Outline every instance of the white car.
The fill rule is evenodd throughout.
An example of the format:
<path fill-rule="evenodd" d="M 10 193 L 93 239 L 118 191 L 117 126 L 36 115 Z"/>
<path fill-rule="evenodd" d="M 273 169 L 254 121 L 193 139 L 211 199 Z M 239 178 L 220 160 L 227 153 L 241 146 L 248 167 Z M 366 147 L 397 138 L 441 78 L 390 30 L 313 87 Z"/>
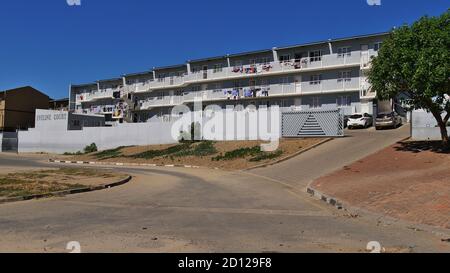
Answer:
<path fill-rule="evenodd" d="M 349 129 L 358 128 L 367 128 L 373 125 L 373 117 L 370 115 L 366 113 L 362 114 L 355 114 L 351 115 L 348 119 L 348 123 L 347 124 Z"/>

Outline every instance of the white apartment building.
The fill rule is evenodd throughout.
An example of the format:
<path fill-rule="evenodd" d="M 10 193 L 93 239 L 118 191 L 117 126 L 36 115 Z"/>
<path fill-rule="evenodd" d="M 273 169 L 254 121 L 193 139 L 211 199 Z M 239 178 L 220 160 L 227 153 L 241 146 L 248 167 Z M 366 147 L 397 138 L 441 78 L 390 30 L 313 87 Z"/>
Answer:
<path fill-rule="evenodd" d="M 376 55 L 383 41 L 390 33 L 380 33 L 284 47 L 276 47 L 271 49 L 227 55 L 188 61 L 184 64 L 165 67 L 156 67 L 146 72 L 124 75 L 119 78 L 104 80 L 93 83 L 70 86 L 70 110 L 79 114 L 104 114 L 107 122 L 144 122 L 170 118 L 172 106 L 184 104 L 192 108 L 194 100 L 202 99 L 203 105 L 215 104 L 224 108 L 229 105 L 280 106 L 283 111 L 337 108 L 342 108 L 345 114 L 360 113 L 373 114 L 377 109 L 376 93 L 367 82 L 367 72 L 370 68 L 370 59 Z"/>

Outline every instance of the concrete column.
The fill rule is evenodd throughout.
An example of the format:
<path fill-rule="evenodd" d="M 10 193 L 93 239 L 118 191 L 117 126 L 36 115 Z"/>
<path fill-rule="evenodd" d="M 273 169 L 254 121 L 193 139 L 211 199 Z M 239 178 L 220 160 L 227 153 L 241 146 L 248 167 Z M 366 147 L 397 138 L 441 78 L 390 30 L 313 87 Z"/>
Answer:
<path fill-rule="evenodd" d="M 186 64 L 187 68 L 187 72 L 189 76 L 192 72 L 191 69 L 191 64 L 190 66 L 189 60 Z"/>
<path fill-rule="evenodd" d="M 227 57 L 227 63 L 228 67 L 231 67 L 231 62 L 228 54 Z"/>
<path fill-rule="evenodd" d="M 278 54 L 277 49 L 275 46 L 272 50 L 274 59 L 275 63 L 276 62 L 280 59 L 278 59 Z"/>
<path fill-rule="evenodd" d="M 153 71 L 152 69 L 154 79 L 156 82 L 156 72 L 153 67 Z"/>
<path fill-rule="evenodd" d="M 329 46 L 330 54 L 333 54 L 333 52 L 331 40 L 329 40 L 328 44 Z"/>

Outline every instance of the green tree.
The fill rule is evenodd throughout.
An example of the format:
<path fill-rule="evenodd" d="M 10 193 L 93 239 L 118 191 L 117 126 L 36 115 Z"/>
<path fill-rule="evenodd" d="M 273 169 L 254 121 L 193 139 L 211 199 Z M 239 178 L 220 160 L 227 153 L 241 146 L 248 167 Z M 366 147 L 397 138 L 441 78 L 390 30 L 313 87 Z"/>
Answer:
<path fill-rule="evenodd" d="M 404 93 L 409 96 L 411 107 L 415 109 L 424 109 L 431 112 L 439 125 L 444 146 L 449 146 L 449 138 L 446 126 L 450 118 L 449 80 L 450 76 L 450 15 L 448 9 L 443 15 L 436 17 L 423 17 L 411 25 L 405 25 L 392 31 L 389 37 L 384 41 L 377 57 L 372 60 L 372 67 L 369 73 L 368 78 L 379 99 L 388 99 L 396 97 L 400 93 Z"/>

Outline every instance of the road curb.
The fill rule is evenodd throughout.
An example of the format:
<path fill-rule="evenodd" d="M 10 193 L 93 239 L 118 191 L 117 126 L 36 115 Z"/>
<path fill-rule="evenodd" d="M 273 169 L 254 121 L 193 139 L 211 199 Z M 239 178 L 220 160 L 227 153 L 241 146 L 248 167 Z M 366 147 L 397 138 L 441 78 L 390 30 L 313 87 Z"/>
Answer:
<path fill-rule="evenodd" d="M 119 181 L 107 184 L 96 186 L 82 188 L 62 191 L 48 193 L 33 195 L 18 197 L 9 198 L 0 200 L 0 204 L 10 203 L 14 202 L 23 201 L 53 197 L 60 197 L 75 194 L 90 192 L 116 187 L 127 183 L 132 180 L 132 176 L 128 176 L 128 177 Z"/>
<path fill-rule="evenodd" d="M 84 165 L 92 165 L 113 166 L 125 166 L 129 167 L 134 166 L 134 167 L 138 166 L 145 167 L 158 167 L 179 168 L 193 168 L 197 169 L 201 168 L 200 166 L 184 165 L 170 164 L 172 165 L 157 164 L 135 163 L 131 163 L 109 162 L 102 162 L 94 161 L 96 162 L 80 161 L 71 161 L 59 160 L 49 159 L 50 164 L 51 163 L 67 164 Z"/>
<path fill-rule="evenodd" d="M 280 163 L 286 161 L 299 155 L 317 147 L 330 141 L 334 139 L 332 138 L 327 138 L 313 145 L 303 149 L 295 153 L 285 157 L 272 162 L 270 162 L 255 166 L 242 170 L 244 171 L 248 171 L 259 168 L 262 168 Z"/>

